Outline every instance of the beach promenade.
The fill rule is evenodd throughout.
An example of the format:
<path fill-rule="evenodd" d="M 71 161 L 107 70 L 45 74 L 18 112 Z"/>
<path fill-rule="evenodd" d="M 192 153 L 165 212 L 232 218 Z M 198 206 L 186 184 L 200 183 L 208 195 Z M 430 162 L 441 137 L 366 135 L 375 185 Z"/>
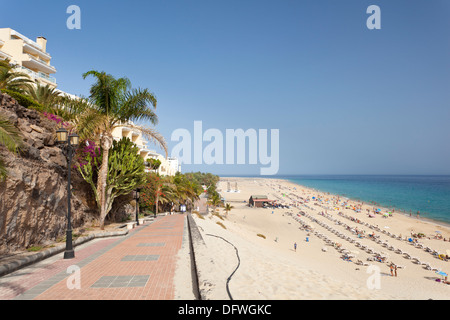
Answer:
<path fill-rule="evenodd" d="M 133 229 L 126 235 L 101 239 L 95 239 L 75 248 L 75 259 L 64 260 L 62 253 L 6 275 L 0 278 L 0 300 L 129 300 L 170 300 L 186 298 L 177 296 L 174 282 L 180 248 L 188 242 L 188 233 L 186 225 L 186 215 L 182 214 L 169 215 L 157 217 L 154 221 L 148 222 Z M 186 267 L 186 275 L 190 280 L 190 270 Z"/>

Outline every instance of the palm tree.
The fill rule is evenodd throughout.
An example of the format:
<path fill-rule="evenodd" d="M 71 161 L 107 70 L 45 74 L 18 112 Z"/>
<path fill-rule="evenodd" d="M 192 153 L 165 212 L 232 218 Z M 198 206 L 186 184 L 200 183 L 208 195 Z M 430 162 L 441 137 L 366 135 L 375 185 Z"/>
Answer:
<path fill-rule="evenodd" d="M 224 212 L 225 210 L 227 217 L 229 212 L 230 210 L 231 212 L 231 209 L 235 208 L 228 203 L 226 203 L 224 208 Z"/>
<path fill-rule="evenodd" d="M 105 191 L 108 168 L 108 159 L 109 151 L 112 146 L 113 137 L 112 133 L 114 129 L 119 126 L 126 125 L 141 132 L 147 139 L 160 145 L 165 151 L 167 158 L 167 147 L 164 138 L 153 128 L 132 124 L 131 121 L 147 120 L 153 125 L 157 124 L 158 120 L 157 116 L 154 112 L 157 102 L 156 97 L 146 89 L 131 89 L 131 82 L 126 78 L 115 78 L 111 75 L 93 70 L 83 73 L 84 80 L 89 76 L 93 76 L 96 81 L 91 87 L 89 101 L 92 107 L 87 110 L 75 120 L 78 132 L 81 138 L 91 138 L 100 143 L 103 154 L 97 182 L 97 197 L 100 210 L 100 227 L 104 228 L 104 219 L 108 213 L 106 203 L 108 195 Z"/>
<path fill-rule="evenodd" d="M 0 60 L 0 90 L 6 89 L 22 93 L 27 89 L 34 83 L 26 73 L 15 71 L 16 66 L 9 63 L 11 62 L 7 59 L 5 60 Z"/>
<path fill-rule="evenodd" d="M 152 174 L 149 178 L 151 181 L 155 199 L 155 213 L 158 213 L 160 204 L 164 206 L 170 206 L 184 204 L 188 206 L 193 204 L 195 200 L 199 199 L 199 195 L 201 192 L 201 188 L 194 182 L 189 180 L 183 176 L 165 176 L 161 177 L 156 174 Z"/>
<path fill-rule="evenodd" d="M 7 118 L 0 113 L 0 144 L 5 146 L 10 151 L 16 153 L 19 149 L 22 143 L 22 138 L 21 140 L 20 134 L 18 130 L 11 122 L 7 120 Z M 0 181 L 4 180 L 7 176 L 7 172 L 3 161 L 0 156 Z"/>
<path fill-rule="evenodd" d="M 220 198 L 220 195 L 216 193 L 217 194 L 212 195 L 207 202 L 207 204 L 213 206 L 214 210 L 214 212 L 216 208 L 222 204 L 222 202 Z"/>
<path fill-rule="evenodd" d="M 28 95 L 34 100 L 40 104 L 44 106 L 49 110 L 57 108 L 57 107 L 61 100 L 62 95 L 60 91 L 56 90 L 57 89 L 47 84 L 45 86 L 38 83 L 34 86 L 29 86 L 25 92 Z"/>

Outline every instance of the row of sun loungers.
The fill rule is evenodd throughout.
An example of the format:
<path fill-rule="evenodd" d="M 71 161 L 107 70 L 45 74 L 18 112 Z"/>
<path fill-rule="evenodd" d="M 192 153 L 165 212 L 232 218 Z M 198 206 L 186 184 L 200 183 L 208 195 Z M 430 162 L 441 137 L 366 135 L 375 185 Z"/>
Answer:
<path fill-rule="evenodd" d="M 423 249 L 427 252 L 432 254 L 433 256 L 438 257 L 440 253 L 439 252 L 428 247 L 425 247 L 423 244 L 415 242 L 410 242 L 405 238 L 404 240 L 403 238 L 392 233 L 386 230 L 383 230 L 376 226 L 366 223 L 360 222 L 360 224 L 362 224 L 370 228 L 370 229 L 378 231 L 389 236 L 394 239 L 396 239 L 402 241 L 408 242 L 410 245 L 419 249 Z M 353 217 L 346 215 L 342 214 L 341 216 L 342 216 L 353 221 L 353 222 L 357 222 Z M 393 251 L 397 252 L 400 249 L 396 250 L 395 247 Z M 379 241 L 377 243 L 381 244 L 383 242 Z M 392 250 L 392 247 L 388 249 Z"/>
<path fill-rule="evenodd" d="M 408 241 L 409 244 L 419 249 L 423 249 L 427 252 L 430 253 L 437 258 L 439 258 L 439 252 L 428 247 L 425 247 L 423 244 L 415 242 L 411 242 L 385 230 L 381 230 L 378 226 L 374 226 L 367 223 L 360 222 L 360 224 L 367 226 L 371 229 L 373 229 L 385 234 L 389 236 L 394 239 L 396 239 L 402 241 Z M 377 243 L 382 245 L 392 251 L 394 251 L 401 254 L 403 252 L 399 249 L 397 249 L 392 246 L 387 245 L 383 245 L 381 240 L 376 240 Z M 347 215 L 342 214 L 340 215 L 351 220 L 354 222 L 358 222 L 352 217 Z M 373 240 L 374 240 L 372 234 L 368 236 Z M 379 239 L 379 236 L 375 236 L 375 238 Z M 332 216 L 328 215 L 327 217 L 329 218 Z M 337 224 L 341 224 L 343 223 L 339 223 Z M 332 217 L 331 220 L 333 220 Z"/>
<path fill-rule="evenodd" d="M 374 254 L 374 258 L 368 258 L 367 261 L 375 261 L 384 262 L 388 259 L 386 256 L 365 245 L 364 245 L 357 241 L 333 228 L 329 225 L 316 219 L 310 215 L 302 211 L 299 213 L 308 218 L 313 222 L 318 224 L 342 239 L 346 240 L 370 254 Z M 407 259 L 412 260 L 412 262 L 419 265 L 423 265 L 425 269 L 435 271 L 438 269 L 433 267 L 428 263 L 423 262 L 400 249 L 393 246 L 387 243 L 387 239 L 384 243 L 378 236 L 372 237 L 371 235 L 369 238 L 378 244 L 379 244 L 391 251 L 393 251 L 397 254 L 402 255 Z M 351 261 L 346 253 L 348 251 L 339 244 L 331 240 L 326 236 L 318 231 L 314 231 L 315 235 L 322 239 L 328 244 L 333 246 L 338 252 L 343 253 L 346 258 L 346 260 Z M 349 231 L 349 226 L 333 218 L 329 215 L 321 214 L 337 225 L 345 226 Z M 423 249 L 435 255 L 439 253 L 436 251 L 428 247 L 424 248 L 422 244 L 413 243 L 415 247 Z M 385 230 L 381 230 L 379 231 L 395 239 L 402 240 L 402 238 L 391 233 Z M 368 265 L 368 264 L 358 259 L 355 263 L 359 265 Z M 366 223 L 364 224 L 372 229 L 379 229 L 377 226 L 373 226 Z M 309 225 L 301 221 L 301 219 L 295 219 L 304 225 L 309 227 Z M 398 266 L 396 267 L 405 268 L 402 266 Z"/>

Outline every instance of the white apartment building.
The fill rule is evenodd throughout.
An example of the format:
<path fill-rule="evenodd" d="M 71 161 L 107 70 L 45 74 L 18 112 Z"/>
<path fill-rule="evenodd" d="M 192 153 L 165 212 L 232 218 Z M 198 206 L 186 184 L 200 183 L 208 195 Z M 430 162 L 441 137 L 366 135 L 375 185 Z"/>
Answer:
<path fill-rule="evenodd" d="M 181 171 L 181 167 L 178 163 L 178 158 L 166 158 L 162 155 L 158 153 L 154 150 L 149 149 L 147 142 L 139 131 L 134 129 L 129 126 L 125 125 L 121 126 L 115 128 L 112 133 L 115 140 L 119 140 L 123 137 L 129 138 L 133 142 L 134 142 L 139 149 L 139 152 L 146 162 L 150 159 L 154 159 L 158 160 L 162 163 L 157 170 L 153 170 L 162 176 L 174 176 L 176 172 Z M 150 172 L 152 169 L 146 167 L 146 172 Z"/>
<path fill-rule="evenodd" d="M 180 172 L 181 174 L 181 165 L 179 163 L 178 159 L 174 157 L 168 157 L 167 160 L 169 167 L 170 165 L 171 170 L 175 172 Z"/>
<path fill-rule="evenodd" d="M 16 31 L 10 28 L 0 28 L 0 59 L 9 59 L 11 63 L 17 65 L 17 70 L 27 74 L 37 82 L 39 82 L 44 85 L 48 84 L 53 87 L 57 87 L 56 79 L 49 75 L 56 73 L 56 68 L 50 64 L 51 56 L 46 50 L 47 40 L 43 37 L 37 37 L 36 42 L 30 39 Z"/>

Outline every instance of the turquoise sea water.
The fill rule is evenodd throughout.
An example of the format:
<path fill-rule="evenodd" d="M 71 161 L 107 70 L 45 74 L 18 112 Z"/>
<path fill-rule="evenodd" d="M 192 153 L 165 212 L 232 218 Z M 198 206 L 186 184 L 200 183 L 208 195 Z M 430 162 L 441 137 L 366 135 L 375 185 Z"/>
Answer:
<path fill-rule="evenodd" d="M 285 179 L 298 184 L 318 190 L 344 196 L 351 199 L 361 200 L 367 203 L 372 203 L 376 206 L 393 208 L 397 211 L 401 210 L 408 214 L 411 212 L 414 217 L 420 210 L 420 217 L 438 221 L 450 224 L 450 176 L 393 175 L 300 175 L 298 176 L 278 176 L 275 178 Z"/>

